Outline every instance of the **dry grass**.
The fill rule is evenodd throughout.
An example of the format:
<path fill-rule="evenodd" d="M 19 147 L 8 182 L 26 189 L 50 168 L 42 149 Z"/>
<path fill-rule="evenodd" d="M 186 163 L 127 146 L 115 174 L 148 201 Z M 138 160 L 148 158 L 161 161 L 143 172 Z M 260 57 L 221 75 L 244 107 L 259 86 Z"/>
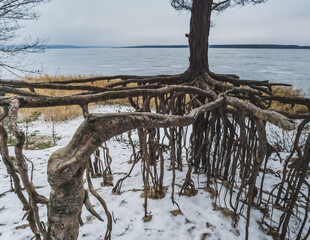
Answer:
<path fill-rule="evenodd" d="M 159 190 L 157 190 L 157 194 L 156 195 L 155 190 L 153 186 L 148 186 L 147 189 L 146 193 L 147 197 L 147 198 L 152 199 L 160 199 L 164 198 L 167 192 L 168 188 L 169 187 L 164 186 L 162 189 L 162 192 L 159 192 Z M 141 198 L 145 198 L 145 191 L 141 194 Z"/>
<path fill-rule="evenodd" d="M 292 105 L 288 104 L 281 103 L 276 101 L 273 101 L 270 107 L 270 108 L 274 110 L 287 112 L 294 113 L 303 113 L 308 112 L 308 110 L 306 106 L 297 104 L 292 107 Z M 285 87 L 275 86 L 277 87 L 273 87 L 272 90 L 273 94 L 280 96 L 291 97 L 303 97 L 302 90 L 300 89 L 294 89 L 291 87 Z"/>
<path fill-rule="evenodd" d="M 179 210 L 173 210 L 169 212 L 174 216 L 183 215 L 183 213 L 178 209 Z"/>
<path fill-rule="evenodd" d="M 35 111 L 41 112 L 44 116 L 46 120 L 62 121 L 71 119 L 76 117 L 82 115 L 82 111 L 79 105 L 74 105 L 72 106 L 65 106 L 42 108 L 29 108 L 21 109 L 20 112 L 23 117 L 27 117 L 31 115 Z M 85 79 L 85 76 L 59 76 L 55 77 L 55 76 L 44 75 L 39 77 L 25 79 L 26 81 L 33 82 L 43 82 L 60 81 L 64 81 L 72 79 Z M 37 89 L 35 93 L 52 96 L 68 96 L 68 95 L 81 93 L 81 91 L 73 90 L 72 91 L 66 90 Z M 99 105 L 112 104 L 116 104 L 128 106 L 129 104 L 128 99 L 118 99 L 116 100 L 110 100 L 102 102 L 90 104 L 90 106 Z M 92 83 L 83 83 L 83 85 L 88 85 L 100 87 L 104 87 L 109 84 L 115 82 L 119 81 L 119 78 L 114 80 L 106 81 L 96 81 Z M 79 85 L 78 83 L 74 85 Z"/>

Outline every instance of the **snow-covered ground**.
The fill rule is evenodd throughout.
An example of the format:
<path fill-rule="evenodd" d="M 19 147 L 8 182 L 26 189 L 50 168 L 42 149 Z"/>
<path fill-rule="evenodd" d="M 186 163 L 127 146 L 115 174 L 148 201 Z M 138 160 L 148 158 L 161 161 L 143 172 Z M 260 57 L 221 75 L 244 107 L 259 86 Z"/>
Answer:
<path fill-rule="evenodd" d="M 177 210 L 177 206 L 172 204 L 171 193 L 172 171 L 165 171 L 164 185 L 168 187 L 168 191 L 164 199 L 154 200 L 148 199 L 148 210 L 152 216 L 152 220 L 148 222 L 143 222 L 144 210 L 143 206 L 144 200 L 141 196 L 143 187 L 140 162 L 138 163 L 129 178 L 123 183 L 121 195 L 112 195 L 112 187 L 101 187 L 102 178 L 93 179 L 94 186 L 105 200 L 109 210 L 114 217 L 112 239 L 208 239 L 212 240 L 225 239 L 244 239 L 245 233 L 245 219 L 241 217 L 236 228 L 232 227 L 232 219 L 226 216 L 220 211 L 213 210 L 213 201 L 209 192 L 204 190 L 206 178 L 203 174 L 198 175 L 193 175 L 193 177 L 198 194 L 192 197 L 179 196 L 179 185 L 183 183 L 186 173 L 186 169 L 181 172 L 177 171 L 176 183 L 175 200 L 179 205 L 183 214 L 175 216 L 169 211 Z M 10 189 L 10 179 L 1 160 L 0 165 L 0 239 L 11 240 L 31 239 L 33 235 L 27 226 L 27 220 L 22 220 L 24 213 L 17 197 Z M 47 163 L 50 155 L 59 148 L 67 144 L 83 119 L 80 117 L 66 122 L 56 123 L 55 128 L 57 135 L 61 137 L 56 147 L 42 150 L 25 150 L 24 154 L 34 163 L 34 183 L 39 193 L 48 197 L 50 189 L 47 180 Z M 128 162 L 131 154 L 131 147 L 126 143 L 118 141 L 114 138 L 107 143 L 113 160 L 111 167 L 113 174 L 113 180 L 114 184 L 129 171 L 131 166 Z M 94 240 L 104 239 L 106 229 L 106 220 L 104 211 L 97 201 L 91 196 L 91 201 L 98 213 L 104 218 L 105 222 L 101 222 L 95 218 L 84 208 L 82 216 L 84 224 L 80 229 L 79 239 Z M 272 239 L 260 230 L 257 222 L 261 217 L 261 213 L 257 210 L 253 209 L 251 213 L 250 239 Z M 42 135 L 52 135 L 52 123 L 39 120 L 31 127 L 30 131 L 38 130 Z M 109 112 L 130 111 L 129 108 L 114 106 L 104 106 L 93 110 L 97 112 Z M 46 207 L 40 206 L 40 213 L 42 220 L 46 221 Z M 14 151 L 11 146 L 10 151 Z"/>

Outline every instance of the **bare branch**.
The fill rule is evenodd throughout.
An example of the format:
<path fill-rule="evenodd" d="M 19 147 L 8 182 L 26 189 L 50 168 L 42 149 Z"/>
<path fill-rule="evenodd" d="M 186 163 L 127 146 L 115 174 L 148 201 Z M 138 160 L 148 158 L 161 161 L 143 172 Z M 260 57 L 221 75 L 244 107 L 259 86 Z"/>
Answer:
<path fill-rule="evenodd" d="M 230 6 L 230 0 L 224 0 L 226 1 L 222 1 L 217 3 L 213 3 L 212 10 L 219 11 L 221 11 L 225 9 Z"/>
<path fill-rule="evenodd" d="M 0 51 L 2 54 L 1 59 L 0 66 L 10 72 L 15 73 L 15 71 L 20 72 L 26 70 L 11 64 L 6 62 L 6 59 L 11 58 L 15 56 L 20 53 L 31 52 L 35 52 L 42 51 L 42 47 L 39 46 L 43 43 L 37 40 L 33 41 L 28 37 L 21 41 L 17 45 L 16 41 L 20 36 L 18 35 L 18 31 L 25 26 L 20 23 L 30 20 L 34 20 L 38 18 L 38 14 L 34 10 L 35 7 L 44 2 L 48 2 L 48 0 L 0 0 L 0 18 L 1 22 L 0 29 Z"/>
<path fill-rule="evenodd" d="M 171 0 L 170 2 L 171 6 L 177 10 L 189 10 L 190 12 L 192 4 L 192 0 Z"/>
<path fill-rule="evenodd" d="M 254 5 L 267 2 L 269 0 L 223 0 L 225 1 L 214 2 L 212 8 L 212 10 L 218 11 L 219 12 L 224 10 L 230 7 L 241 5 L 252 4 Z"/>

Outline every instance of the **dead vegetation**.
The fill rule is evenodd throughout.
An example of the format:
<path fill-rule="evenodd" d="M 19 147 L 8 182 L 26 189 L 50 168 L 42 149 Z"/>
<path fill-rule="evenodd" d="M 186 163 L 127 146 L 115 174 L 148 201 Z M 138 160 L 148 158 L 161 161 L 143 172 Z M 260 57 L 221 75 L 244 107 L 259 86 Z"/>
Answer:
<path fill-rule="evenodd" d="M 164 198 L 167 192 L 168 188 L 169 187 L 162 187 L 162 191 L 156 190 L 155 190 L 153 186 L 149 186 L 147 189 L 146 194 L 146 196 L 144 191 L 141 195 L 141 198 L 145 198 L 145 196 L 149 199 L 160 199 Z"/>

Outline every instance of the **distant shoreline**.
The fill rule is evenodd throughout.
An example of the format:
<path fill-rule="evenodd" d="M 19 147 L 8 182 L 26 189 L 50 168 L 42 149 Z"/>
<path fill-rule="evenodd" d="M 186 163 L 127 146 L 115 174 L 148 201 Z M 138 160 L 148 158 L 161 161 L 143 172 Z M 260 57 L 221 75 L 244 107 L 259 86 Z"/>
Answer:
<path fill-rule="evenodd" d="M 224 44 L 222 45 L 210 45 L 209 48 L 222 48 L 247 49 L 310 49 L 310 46 L 289 45 L 267 44 Z M 98 48 L 188 48 L 188 45 L 148 45 L 126 46 L 89 46 L 67 45 L 44 45 L 40 47 L 42 47 L 46 49 L 77 49 Z"/>

